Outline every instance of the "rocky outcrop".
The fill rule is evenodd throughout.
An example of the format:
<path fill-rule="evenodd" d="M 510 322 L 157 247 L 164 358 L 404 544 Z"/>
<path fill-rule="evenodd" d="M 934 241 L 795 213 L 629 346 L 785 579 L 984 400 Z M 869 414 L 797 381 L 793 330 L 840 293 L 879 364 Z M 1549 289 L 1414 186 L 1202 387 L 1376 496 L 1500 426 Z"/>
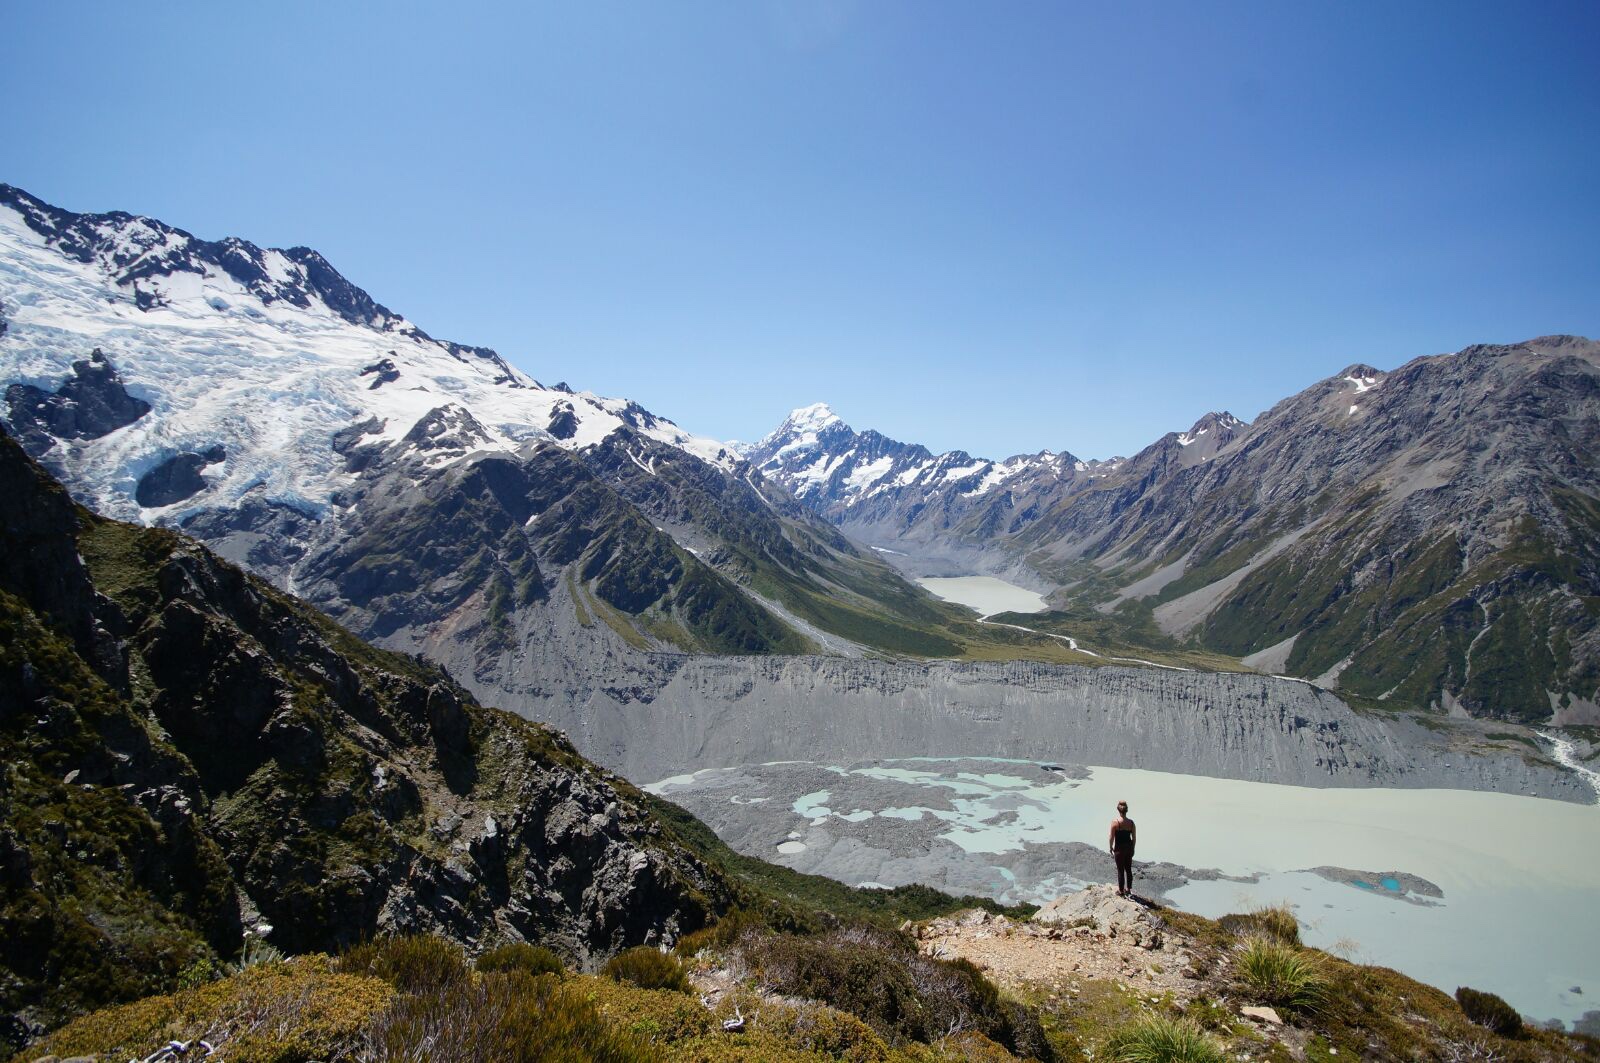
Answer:
<path fill-rule="evenodd" d="M 78 440 L 99 438 L 136 421 L 151 410 L 150 404 L 129 394 L 120 376 L 99 348 L 95 348 L 89 358 L 73 362 L 71 374 L 54 393 L 26 384 L 11 384 L 5 394 L 12 428 L 31 451 L 38 452 L 49 448 L 57 439 Z"/>
<path fill-rule="evenodd" d="M 310 608 L 284 596 L 178 535 L 88 517 L 8 438 L 0 437 L 0 485 L 7 489 L 0 571 L 0 748 L 8 769 L 0 817 L 0 1010 L 10 1014 L 15 1038 L 70 1011 L 170 985 L 184 963 L 236 952 L 246 920 L 272 923 L 274 943 L 291 951 L 334 949 L 383 932 L 435 931 L 474 947 L 506 938 L 541 941 L 580 961 L 697 928 L 729 901 L 726 881 L 677 842 L 627 785 L 583 760 L 562 737 L 537 724 L 481 706 L 435 667 L 364 646 Z"/>
<path fill-rule="evenodd" d="M 1119 938 L 1145 949 L 1160 948 L 1166 923 L 1157 912 L 1136 900 L 1120 896 L 1112 886 L 1099 885 L 1059 896 L 1044 905 L 1032 917 L 1035 922 L 1070 927 L 1084 926 L 1103 932 L 1108 938 Z"/>
<path fill-rule="evenodd" d="M 206 484 L 201 472 L 205 467 L 222 462 L 226 456 L 225 448 L 217 444 L 200 453 L 184 452 L 172 456 L 143 475 L 136 486 L 135 497 L 142 508 L 157 508 L 167 506 L 191 497 L 205 488 Z"/>

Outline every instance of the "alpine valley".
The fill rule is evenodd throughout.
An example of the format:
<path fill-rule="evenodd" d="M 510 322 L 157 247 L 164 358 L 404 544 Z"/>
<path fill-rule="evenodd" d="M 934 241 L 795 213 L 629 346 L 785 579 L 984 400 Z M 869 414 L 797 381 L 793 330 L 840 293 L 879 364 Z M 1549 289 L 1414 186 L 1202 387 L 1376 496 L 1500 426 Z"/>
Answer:
<path fill-rule="evenodd" d="M 976 968 L 931 966 L 888 927 L 956 910 L 927 866 L 862 891 L 751 859 L 807 849 L 793 833 L 780 846 L 747 795 L 697 789 L 696 772 L 826 821 L 824 781 L 878 759 L 951 758 L 1134 769 L 1300 787 L 1477 790 L 1484 799 L 1595 802 L 1600 712 L 1600 343 L 1565 335 L 1341 369 L 1248 422 L 1215 412 L 1127 457 L 1087 460 L 1061 450 L 989 460 L 852 430 L 824 404 L 802 407 L 753 447 L 706 439 L 633 402 L 534 379 L 493 350 L 435 338 L 350 282 L 316 251 L 201 238 L 150 217 L 72 213 L 0 184 L 0 483 L 5 487 L 0 732 L 8 753 L 0 837 L 0 990 L 18 1046 L 87 1009 L 165 989 L 190 965 L 238 954 L 249 928 L 267 921 L 290 953 L 350 948 L 377 934 L 435 934 L 478 954 L 495 941 L 540 941 L 586 970 L 628 946 L 668 944 L 728 917 L 815 935 L 864 919 L 880 937 L 841 938 L 827 947 L 893 952 L 897 979 L 964 986 L 960 1014 L 1000 1059 L 1053 1057 L 1033 1004 L 1004 1011 Z M 930 592 L 919 579 L 986 576 L 1043 597 L 1037 612 L 976 610 Z M 891 1045 L 933 1045 L 939 1030 L 887 1028 L 854 1011 Z M 1247 881 L 1168 864 L 1165 883 Z M 1189 916 L 1190 953 L 1226 932 Z M 791 970 L 743 937 L 751 970 Z M 984 884 L 990 916 L 1019 898 Z M 1061 874 L 1089 881 L 1082 854 L 1067 853 Z M 702 814 L 741 854 L 658 791 Z"/>

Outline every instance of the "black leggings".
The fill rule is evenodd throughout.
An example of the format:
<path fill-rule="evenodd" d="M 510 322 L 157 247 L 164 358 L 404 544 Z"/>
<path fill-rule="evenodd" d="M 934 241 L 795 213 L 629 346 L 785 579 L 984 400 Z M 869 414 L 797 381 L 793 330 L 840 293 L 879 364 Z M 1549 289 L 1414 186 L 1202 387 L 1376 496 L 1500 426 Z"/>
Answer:
<path fill-rule="evenodd" d="M 1117 887 L 1120 892 L 1131 892 L 1133 888 L 1133 848 L 1117 849 L 1113 851 L 1117 873 Z"/>

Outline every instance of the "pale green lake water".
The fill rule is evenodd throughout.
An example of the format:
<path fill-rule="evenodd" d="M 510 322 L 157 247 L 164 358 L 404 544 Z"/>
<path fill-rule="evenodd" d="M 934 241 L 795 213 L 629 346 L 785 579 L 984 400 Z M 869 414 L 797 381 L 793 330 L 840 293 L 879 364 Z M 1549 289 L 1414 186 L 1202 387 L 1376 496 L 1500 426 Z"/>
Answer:
<path fill-rule="evenodd" d="M 943 820 L 942 836 L 969 853 L 1003 853 L 1034 843 L 1078 841 L 1103 846 L 1116 800 L 1127 799 L 1139 828 L 1138 858 L 1259 877 L 1258 882 L 1194 881 L 1168 895 L 1180 907 L 1213 917 L 1283 900 L 1294 906 L 1308 944 L 1344 952 L 1359 962 L 1390 966 L 1451 993 L 1461 984 L 1494 991 L 1533 1018 L 1572 1021 L 1600 1007 L 1600 808 L 1527 797 L 1457 790 L 1323 789 L 1102 767 L 1080 781 L 1028 770 L 972 772 L 936 759 L 916 758 L 831 769 L 839 783 L 796 800 L 793 813 L 817 824 L 834 815 L 920 821 L 925 814 Z M 1317 866 L 1418 875 L 1443 889 L 1443 900 L 1425 907 L 1304 871 Z M 908 788 L 894 806 L 864 810 L 848 784 L 853 775 L 904 782 Z M 949 796 L 954 810 L 919 810 L 915 792 L 926 786 Z M 1015 895 L 1035 898 L 1073 884 L 1015 882 Z M 650 787 L 665 793 L 688 775 Z"/>
<path fill-rule="evenodd" d="M 1006 581 L 991 576 L 964 576 L 960 577 L 933 577 L 921 578 L 915 581 L 937 597 L 973 608 L 984 616 L 1002 612 L 1029 613 L 1043 611 L 1047 605 L 1042 595 Z"/>

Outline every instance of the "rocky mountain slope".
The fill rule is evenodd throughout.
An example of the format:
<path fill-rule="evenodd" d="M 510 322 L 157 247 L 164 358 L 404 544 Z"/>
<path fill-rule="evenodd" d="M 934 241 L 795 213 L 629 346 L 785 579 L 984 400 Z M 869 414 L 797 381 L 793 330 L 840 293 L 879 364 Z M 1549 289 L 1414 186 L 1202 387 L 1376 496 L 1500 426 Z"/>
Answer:
<path fill-rule="evenodd" d="M 500 653 L 539 654 L 553 630 L 617 653 L 633 648 L 758 653 L 811 649 L 951 652 L 956 643 L 927 633 L 945 619 L 938 604 L 762 479 L 739 455 L 628 402 L 538 383 L 487 349 L 434 339 L 351 284 L 314 251 L 263 249 L 240 239 L 204 240 L 149 218 L 61 211 L 11 186 L 0 186 L 0 384 L 7 385 L 3 413 L 15 435 L 87 504 L 107 516 L 186 530 L 277 584 L 313 601 L 359 633 L 408 650 L 439 641 L 467 644 L 491 672 Z"/>
<path fill-rule="evenodd" d="M 367 648 L 323 617 L 175 533 L 103 520 L 80 508 L 6 436 L 0 438 L 0 730 L 6 773 L 0 787 L 0 1006 L 10 1040 L 83 1008 L 168 987 L 185 965 L 236 954 L 246 929 L 271 923 L 271 941 L 291 952 L 341 947 L 382 932 L 433 931 L 472 945 L 503 939 L 540 939 L 577 960 L 696 929 L 728 904 L 733 891 L 724 875 L 687 850 L 652 812 L 654 801 L 580 758 L 560 735 L 510 714 L 481 707 L 442 672 L 417 660 Z"/>
<path fill-rule="evenodd" d="M 946 487 L 926 451 L 897 444 L 910 471 L 903 494 L 897 479 L 848 482 L 873 433 L 854 433 L 824 416 L 795 419 L 751 453 L 752 460 L 821 514 L 879 546 L 890 559 L 913 571 L 931 570 L 955 558 L 969 570 L 1008 574 L 1052 594 L 1057 613 L 1033 616 L 1028 624 L 1064 633 L 1091 631 L 1129 646 L 1193 646 L 1238 657 L 1261 670 L 1304 677 L 1356 696 L 1467 713 L 1569 724 L 1600 722 L 1600 344 L 1579 337 L 1555 336 L 1416 359 L 1391 372 L 1356 364 L 1281 402 L 1248 426 L 1226 414 L 1207 415 L 1187 433 L 1170 433 L 1137 454 L 1041 486 L 1035 462 L 1010 478 L 1004 465 L 973 463 L 973 476 Z"/>

